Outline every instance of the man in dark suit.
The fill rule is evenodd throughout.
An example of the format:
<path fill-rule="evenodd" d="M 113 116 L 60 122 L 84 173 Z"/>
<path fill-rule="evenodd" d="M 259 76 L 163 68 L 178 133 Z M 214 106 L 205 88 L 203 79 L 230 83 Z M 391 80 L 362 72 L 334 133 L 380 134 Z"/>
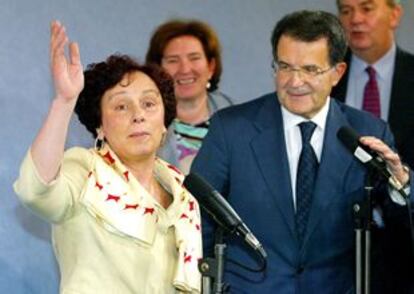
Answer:
<path fill-rule="evenodd" d="M 365 198 L 363 189 L 367 169 L 337 140 L 337 132 L 343 126 L 350 126 L 365 136 L 360 141 L 380 154 L 395 177 L 404 185 L 412 184 L 409 170 L 402 165 L 398 155 L 389 146 L 393 145 L 392 135 L 384 122 L 372 116 L 329 98 L 329 94 L 333 85 L 337 84 L 346 68 L 343 58 L 346 48 L 345 36 L 339 22 L 335 16 L 326 12 L 299 11 L 286 16 L 276 24 L 271 38 L 274 60 L 277 93 L 271 93 L 250 102 L 220 111 L 212 118 L 210 130 L 191 170 L 201 175 L 224 195 L 261 242 L 268 254 L 268 267 L 265 273 L 250 273 L 227 261 L 225 279 L 230 285 L 230 293 L 354 293 L 354 247 L 352 204 Z M 240 238 L 228 238 L 227 243 L 227 257 L 252 267 L 258 266 L 257 260 Z M 396 191 L 386 186 L 375 188 L 376 194 L 381 196 L 384 213 L 397 216 L 407 207 Z M 207 219 L 203 224 L 203 239 L 206 256 L 211 254 L 214 227 Z M 408 191 L 414 187 L 407 186 Z"/>
<path fill-rule="evenodd" d="M 401 155 L 403 161 L 413 168 L 414 164 L 414 95 L 412 89 L 414 82 L 414 56 L 398 47 L 395 43 L 395 31 L 399 25 L 403 10 L 398 0 L 337 0 L 339 18 L 345 31 L 349 46 L 345 61 L 349 66 L 344 76 L 338 84 L 332 91 L 331 96 L 351 106 L 362 109 L 364 104 L 364 89 L 369 79 L 365 69 L 369 66 L 376 70 L 376 80 L 379 92 L 380 110 L 380 117 L 388 122 L 395 138 L 396 147 Z M 385 254 L 384 259 L 385 265 L 387 292 L 392 293 L 409 293 L 408 288 L 414 293 L 414 278 L 412 274 L 414 270 L 414 258 L 412 250 L 410 230 L 390 221 L 387 226 L 377 232 L 379 238 L 384 238 L 382 243 Z"/>
<path fill-rule="evenodd" d="M 378 72 L 377 84 L 378 82 L 381 105 L 381 118 L 388 122 L 395 137 L 396 146 L 400 153 L 404 162 L 414 168 L 414 95 L 412 89 L 414 82 L 414 55 L 403 50 L 395 45 L 395 31 L 399 24 L 403 9 L 398 0 L 336 0 L 339 12 L 339 18 L 345 30 L 350 50 L 346 54 L 345 61 L 349 67 L 340 82 L 332 90 L 331 96 L 347 104 L 360 109 L 362 108 L 363 93 L 362 89 L 369 77 L 363 71 L 367 65 L 372 65 Z"/>

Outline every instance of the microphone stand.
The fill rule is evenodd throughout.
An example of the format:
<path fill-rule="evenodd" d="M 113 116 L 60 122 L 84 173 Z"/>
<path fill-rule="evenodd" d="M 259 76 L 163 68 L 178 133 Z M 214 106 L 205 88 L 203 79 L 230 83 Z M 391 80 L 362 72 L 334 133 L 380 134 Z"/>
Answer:
<path fill-rule="evenodd" d="M 216 231 L 216 238 L 215 242 L 214 251 L 215 258 L 208 257 L 201 259 L 198 266 L 200 271 L 202 275 L 202 294 L 212 294 L 210 293 L 219 294 L 226 293 L 228 287 L 223 281 L 225 258 L 225 253 L 226 245 L 224 242 L 223 233 L 223 229 L 219 226 Z M 211 282 L 213 279 L 213 284 L 211 287 Z"/>
<path fill-rule="evenodd" d="M 370 284 L 371 276 L 371 236 L 372 214 L 372 194 L 374 178 L 374 173 L 372 169 L 368 169 L 368 173 L 365 182 L 364 190 L 365 192 L 365 199 L 361 202 L 354 203 L 353 207 L 355 231 L 355 244 L 356 252 L 355 256 L 356 290 L 356 294 L 370 294 L 371 290 Z"/>

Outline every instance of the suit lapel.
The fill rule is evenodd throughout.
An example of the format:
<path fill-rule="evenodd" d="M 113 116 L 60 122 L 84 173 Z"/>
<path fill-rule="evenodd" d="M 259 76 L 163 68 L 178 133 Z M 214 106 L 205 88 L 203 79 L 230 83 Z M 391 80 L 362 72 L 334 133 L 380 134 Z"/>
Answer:
<path fill-rule="evenodd" d="M 344 182 L 343 181 L 345 174 L 351 163 L 350 159 L 352 156 L 344 147 L 341 142 L 337 139 L 337 133 L 340 127 L 345 126 L 350 126 L 337 103 L 334 99 L 331 99 L 330 104 L 330 108 L 327 119 L 320 164 L 312 204 L 311 210 L 308 222 L 307 232 L 304 241 L 304 245 L 306 245 L 307 240 L 317 226 L 318 222 L 322 220 L 325 210 L 329 209 L 329 205 L 338 197 L 342 196 L 340 192 L 337 188 L 338 183 Z"/>
<path fill-rule="evenodd" d="M 389 108 L 388 121 L 391 126 L 394 126 L 394 121 L 399 120 L 398 113 L 400 110 L 400 95 L 402 99 L 404 97 L 399 93 L 401 86 L 400 79 L 404 80 L 404 76 L 401 75 L 401 67 L 403 66 L 402 62 L 401 53 L 399 49 L 397 48 L 395 59 L 394 70 L 392 81 L 392 86 L 390 96 L 390 103 Z"/>
<path fill-rule="evenodd" d="M 273 200 L 283 216 L 290 231 L 295 237 L 294 218 L 294 210 L 292 196 L 290 175 L 283 129 L 283 124 L 280 107 L 276 95 L 272 95 L 263 105 L 259 111 L 254 125 L 258 128 L 258 133 L 251 142 L 251 146 L 262 176 L 267 184 Z"/>
<path fill-rule="evenodd" d="M 406 107 L 411 107 L 411 100 L 407 99 L 409 86 L 407 85 L 412 85 L 414 80 L 414 75 L 412 72 L 412 68 L 409 67 L 410 65 L 404 52 L 397 47 L 395 63 L 393 76 L 392 81 L 392 86 L 390 100 L 390 106 L 388 118 L 388 121 L 393 131 L 401 119 L 401 112 L 407 111 Z"/>

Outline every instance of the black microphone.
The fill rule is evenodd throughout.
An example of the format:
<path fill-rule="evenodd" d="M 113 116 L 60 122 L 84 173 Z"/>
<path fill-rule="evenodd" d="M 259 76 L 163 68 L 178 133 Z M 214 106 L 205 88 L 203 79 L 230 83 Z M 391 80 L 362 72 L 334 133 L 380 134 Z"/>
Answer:
<path fill-rule="evenodd" d="M 219 192 L 217 191 L 200 176 L 194 173 L 190 173 L 184 180 L 184 185 L 190 193 L 194 195 L 203 209 L 205 209 L 212 218 L 223 228 L 233 234 L 235 234 L 243 238 L 252 248 L 260 253 L 264 259 L 268 256 L 261 244 L 253 234 L 235 211 Z"/>
<path fill-rule="evenodd" d="M 367 146 L 362 145 L 359 141 L 360 137 L 358 133 L 350 127 L 342 126 L 337 133 L 337 137 L 352 154 L 361 162 L 366 166 L 378 172 L 382 176 L 387 179 L 389 184 L 401 194 L 402 196 L 407 197 L 402 185 L 388 169 L 385 162 L 378 153 L 374 151 Z"/>

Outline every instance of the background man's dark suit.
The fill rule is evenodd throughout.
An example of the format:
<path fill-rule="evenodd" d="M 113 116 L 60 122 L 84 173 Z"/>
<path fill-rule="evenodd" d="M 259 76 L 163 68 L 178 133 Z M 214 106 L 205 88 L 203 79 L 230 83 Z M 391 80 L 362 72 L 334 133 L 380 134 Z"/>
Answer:
<path fill-rule="evenodd" d="M 396 147 L 403 161 L 412 168 L 414 167 L 414 59 L 414 55 L 402 50 L 397 47 L 394 71 L 390 99 L 390 108 L 387 120 L 394 135 Z M 398 224 L 388 221 L 386 228 L 378 232 L 379 243 L 383 244 L 383 248 L 385 256 L 379 258 L 384 258 L 384 276 L 386 288 L 385 293 L 414 293 L 414 260 L 409 229 Z M 344 103 L 345 101 L 349 74 L 349 67 L 347 71 L 340 81 L 337 86 L 332 89 L 331 96 L 336 98 Z M 345 60 L 350 67 L 351 51 L 348 51 Z M 411 286 L 411 292 L 408 290 Z"/>

